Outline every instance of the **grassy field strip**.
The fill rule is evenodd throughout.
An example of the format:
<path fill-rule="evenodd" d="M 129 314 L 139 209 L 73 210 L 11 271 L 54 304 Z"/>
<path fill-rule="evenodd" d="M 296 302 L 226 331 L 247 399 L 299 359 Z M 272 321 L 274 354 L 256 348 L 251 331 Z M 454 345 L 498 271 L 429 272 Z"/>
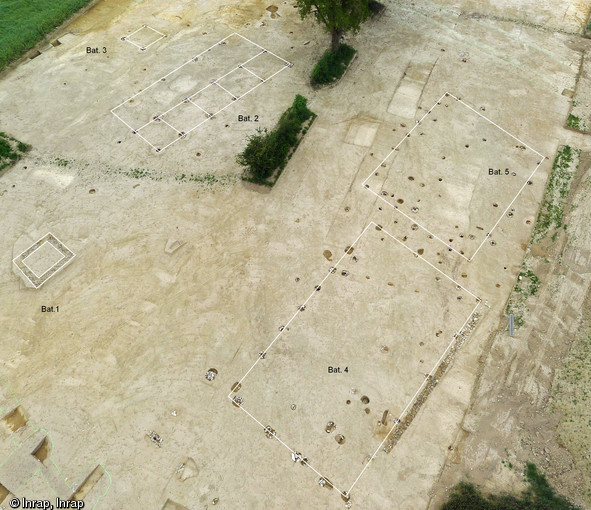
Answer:
<path fill-rule="evenodd" d="M 0 71 L 4 69 L 9 63 L 20 57 L 23 53 L 32 48 L 46 35 L 63 23 L 67 18 L 93 0 L 0 0 Z"/>

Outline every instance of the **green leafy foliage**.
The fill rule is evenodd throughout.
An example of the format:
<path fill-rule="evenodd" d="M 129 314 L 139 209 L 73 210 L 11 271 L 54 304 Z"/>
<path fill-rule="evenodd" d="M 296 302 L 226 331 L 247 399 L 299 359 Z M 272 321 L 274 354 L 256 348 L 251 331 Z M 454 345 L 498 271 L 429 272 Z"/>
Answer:
<path fill-rule="evenodd" d="M 540 281 L 538 277 L 534 273 L 531 269 L 526 269 L 519 273 L 517 283 L 514 288 L 515 292 L 523 294 L 526 296 L 532 296 L 537 294 L 540 285 Z"/>
<path fill-rule="evenodd" d="M 477 487 L 470 483 L 462 482 L 455 486 L 447 502 L 442 505 L 441 510 L 577 510 L 577 507 L 564 498 L 557 495 L 542 473 L 539 473 L 534 463 L 526 463 L 525 480 L 528 484 L 528 488 L 519 496 L 507 494 L 495 495 L 490 494 L 484 495 Z"/>
<path fill-rule="evenodd" d="M 315 116 L 307 107 L 307 99 L 300 95 L 297 95 L 291 107 L 283 113 L 276 127 L 271 131 L 264 129 L 258 129 L 256 133 L 248 137 L 246 148 L 237 156 L 237 162 L 246 168 L 247 172 L 246 179 L 256 183 L 270 185 L 275 184 L 269 180 L 277 171 L 281 171 L 285 166 L 290 155 L 299 143 L 299 135 L 305 122 L 312 120 Z"/>
<path fill-rule="evenodd" d="M 28 50 L 35 46 L 43 37 L 65 21 L 71 15 L 90 2 L 92 0 L 0 0 L 0 70 L 1 70 Z"/>
<path fill-rule="evenodd" d="M 566 122 L 567 127 L 571 128 L 575 130 L 583 132 L 587 132 L 587 127 L 586 122 L 577 116 L 571 113 L 570 112 Z M 576 107 L 576 102 L 573 100 L 573 107 Z"/>
<path fill-rule="evenodd" d="M 297 94 L 292 105 L 292 108 L 299 121 L 302 123 L 309 119 L 313 115 L 311 111 L 307 107 L 307 100 L 303 95 Z"/>
<path fill-rule="evenodd" d="M 302 19 L 311 14 L 314 15 L 318 23 L 323 24 L 327 30 L 332 33 L 332 51 L 336 51 L 340 43 L 340 38 L 342 34 L 350 31 L 357 32 L 360 28 L 361 23 L 365 21 L 371 15 L 370 0 L 298 0 L 297 3 L 300 15 Z"/>
<path fill-rule="evenodd" d="M 313 69 L 311 77 L 312 84 L 319 85 L 331 83 L 341 77 L 347 68 L 357 50 L 345 44 L 341 44 L 336 52 L 326 51 L 320 60 Z"/>
<path fill-rule="evenodd" d="M 563 222 L 564 209 L 568 195 L 572 178 L 579 163 L 580 154 L 580 150 L 576 149 L 572 149 L 569 145 L 564 145 L 557 153 L 546 189 L 544 197 L 531 238 L 531 242 L 535 243 L 539 242 L 546 237 L 550 230 L 562 228 Z"/>
<path fill-rule="evenodd" d="M 0 171 L 12 165 L 22 157 L 30 148 L 29 146 L 2 132 L 0 132 Z"/>

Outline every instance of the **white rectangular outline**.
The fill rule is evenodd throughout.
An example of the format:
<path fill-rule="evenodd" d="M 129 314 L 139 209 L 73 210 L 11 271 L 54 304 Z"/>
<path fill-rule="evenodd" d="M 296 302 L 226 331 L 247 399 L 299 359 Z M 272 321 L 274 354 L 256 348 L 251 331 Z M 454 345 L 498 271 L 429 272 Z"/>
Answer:
<path fill-rule="evenodd" d="M 531 180 L 538 169 L 547 158 L 543 155 L 518 138 L 510 133 L 463 101 L 449 92 L 445 92 L 423 116 L 420 120 L 416 121 L 415 125 L 377 166 L 367 177 L 361 184 L 363 188 L 370 192 L 425 231 L 446 246 L 451 250 L 469 262 L 473 260 L 484 244 L 491 236 L 493 232 L 519 196 L 527 184 Z M 524 146 L 531 150 L 541 158 L 536 167 L 495 223 L 493 227 L 487 234 L 472 256 L 468 258 L 442 239 L 436 235 L 416 220 L 400 210 L 396 205 L 390 203 L 377 193 L 368 187 L 366 183 L 370 178 L 388 159 L 432 111 L 435 107 L 441 104 L 441 100 L 447 96 L 451 97 L 517 141 Z"/>
<path fill-rule="evenodd" d="M 184 139 L 190 133 L 209 120 L 210 120 L 240 99 L 271 79 L 284 69 L 293 67 L 293 63 L 286 60 L 249 39 L 236 32 L 233 32 L 173 70 L 110 110 L 112 114 L 131 130 L 133 134 L 137 135 L 149 145 L 157 152 L 160 153 L 181 139 Z M 235 67 L 225 74 L 213 80 L 206 86 L 181 101 L 166 111 L 152 118 L 149 122 L 138 128 L 134 128 L 114 112 L 116 110 L 152 87 L 191 62 L 195 62 L 198 57 L 219 45 L 234 35 L 243 39 L 257 47 L 261 50 L 258 54 Z M 244 69 L 258 78 L 260 82 L 248 91 L 237 97 L 222 108 L 214 113 L 205 112 L 208 117 L 186 132 L 178 132 L 180 136 L 161 148 L 154 145 L 142 135 L 139 131 L 153 122 L 157 120 L 161 120 L 163 116 L 184 103 L 189 102 L 197 106 L 191 99 L 191 98 L 212 85 L 215 84 L 224 90 L 217 82 L 230 74 L 237 69 Z M 267 53 L 281 60 L 285 65 L 265 79 L 259 77 L 254 73 L 243 66 L 263 53 Z M 227 94 L 233 94 L 226 90 Z M 198 108 L 204 111 L 203 108 Z"/>
<path fill-rule="evenodd" d="M 399 416 L 394 420 L 394 424 L 390 429 L 363 468 L 353 483 L 347 491 L 340 490 L 331 480 L 320 473 L 306 460 L 301 461 L 319 476 L 330 481 L 332 487 L 338 491 L 343 497 L 348 498 L 352 490 L 378 453 L 397 425 L 406 414 L 425 385 L 431 378 L 459 336 L 461 336 L 464 329 L 478 308 L 484 301 L 468 290 L 458 282 L 439 269 L 419 254 L 410 248 L 403 242 L 388 232 L 380 225 L 371 221 L 351 245 L 352 248 L 372 225 L 412 253 L 416 257 L 422 260 L 450 281 L 476 299 L 476 304 L 461 327 L 457 330 L 443 353 L 433 367 Z M 238 387 L 270 349 L 284 331 L 300 312 L 299 308 L 268 346 L 257 358 L 253 364 L 235 386 Z M 348 254 L 347 251 L 329 270 L 325 277 L 320 282 L 301 306 L 305 306 L 316 293 L 317 286 L 321 286 Z M 237 406 L 254 421 L 264 429 L 267 427 L 263 424 L 242 406 Z M 273 437 L 293 454 L 298 453 L 278 437 L 275 433 Z M 232 394 L 236 392 L 232 390 L 227 396 L 232 402 Z"/>
<path fill-rule="evenodd" d="M 41 278 L 56 265 L 63 260 L 66 256 L 62 253 L 49 242 L 49 240 L 47 240 L 30 254 L 25 258 L 21 261 L 37 278 Z M 49 244 L 61 257 L 60 259 L 53 264 L 45 271 L 39 276 L 31 267 L 26 264 L 25 260 L 32 256 L 35 253 L 42 248 L 45 244 Z"/>
<path fill-rule="evenodd" d="M 46 283 L 50 279 L 71 263 L 71 262 L 77 255 L 71 250 L 62 242 L 55 236 L 50 232 L 47 233 L 36 241 L 36 242 L 32 244 L 17 256 L 13 260 L 12 262 L 31 285 L 36 289 L 38 289 Z M 51 275 L 44 281 L 37 286 L 21 269 L 16 262 L 18 258 L 22 256 L 26 251 L 39 242 L 45 237 L 51 236 L 61 244 L 72 256 L 64 265 Z M 63 260 L 64 257 L 54 264 L 49 270 L 44 273 L 45 274 Z M 33 274 L 37 274 L 33 271 L 23 262 L 23 263 Z M 42 278 L 42 276 L 37 278 Z"/>
<path fill-rule="evenodd" d="M 137 47 L 140 51 L 144 51 L 154 44 L 167 36 L 164 34 L 144 23 L 140 28 L 128 35 L 120 37 L 122 40 L 128 42 Z M 137 44 L 129 38 L 143 29 L 147 28 L 159 34 L 162 37 L 160 37 L 151 43 L 146 46 L 141 46 Z"/>

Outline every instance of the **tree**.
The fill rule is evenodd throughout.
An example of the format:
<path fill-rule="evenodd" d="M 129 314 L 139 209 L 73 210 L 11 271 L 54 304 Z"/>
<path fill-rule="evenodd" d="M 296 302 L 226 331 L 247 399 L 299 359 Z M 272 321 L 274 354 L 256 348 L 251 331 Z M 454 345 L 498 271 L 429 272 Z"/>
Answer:
<path fill-rule="evenodd" d="M 300 15 L 302 19 L 310 14 L 314 15 L 318 23 L 325 25 L 325 27 L 331 34 L 331 48 L 332 52 L 336 52 L 340 45 L 343 34 L 350 31 L 357 32 L 360 28 L 361 23 L 365 21 L 371 14 L 370 7 L 371 0 L 298 0 L 297 2 Z"/>

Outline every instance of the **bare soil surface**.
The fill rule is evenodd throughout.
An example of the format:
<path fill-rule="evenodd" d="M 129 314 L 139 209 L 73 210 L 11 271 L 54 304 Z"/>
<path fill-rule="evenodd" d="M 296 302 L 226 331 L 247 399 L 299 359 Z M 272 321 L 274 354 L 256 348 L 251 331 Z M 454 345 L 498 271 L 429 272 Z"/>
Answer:
<path fill-rule="evenodd" d="M 480 16 L 465 15 L 471 5 L 388 1 L 386 12 L 347 40 L 359 54 L 338 86 L 314 91 L 308 84 L 309 71 L 328 45 L 328 35 L 311 20 L 301 21 L 293 2 L 221 4 L 184 1 L 104 2 L 56 33 L 61 43 L 3 75 L 0 81 L 0 129 L 33 146 L 32 152 L 0 176 L 3 234 L 0 239 L 0 316 L 2 320 L 0 414 L 10 416 L 0 434 L 2 460 L 18 450 L 0 474 L 0 497 L 15 492 L 28 498 L 76 487 L 98 508 L 226 508 L 343 508 L 339 493 L 318 486 L 318 474 L 292 460 L 289 450 L 266 437 L 263 428 L 232 404 L 227 395 L 327 271 L 373 220 L 410 249 L 388 248 L 379 238 L 361 247 L 360 271 L 333 275 L 348 291 L 333 289 L 335 301 L 327 299 L 323 310 L 304 310 L 304 343 L 278 341 L 255 369 L 265 385 L 244 398 L 260 408 L 276 409 L 278 427 L 303 431 L 296 443 L 319 446 L 308 458 L 313 466 L 330 447 L 336 452 L 327 462 L 344 476 L 361 471 L 384 435 L 376 426 L 386 408 L 394 418 L 412 382 L 424 376 L 420 361 L 435 358 L 435 334 L 454 335 L 457 288 L 446 294 L 430 275 L 441 271 L 483 300 L 483 318 L 389 455 L 380 450 L 350 494 L 354 508 L 435 508 L 449 486 L 465 476 L 494 489 L 518 487 L 517 471 L 502 467 L 505 446 L 516 458 L 540 461 L 558 487 L 583 505 L 583 467 L 554 439 L 561 417 L 547 405 L 554 374 L 581 324 L 590 252 L 582 205 L 570 213 L 569 223 L 582 232 L 566 249 L 548 248 L 548 271 L 540 276 L 545 284 L 517 338 L 507 339 L 504 309 L 519 272 L 556 149 L 565 142 L 589 151 L 587 137 L 564 129 L 582 56 L 590 42 L 578 36 L 587 5 L 571 3 L 567 15 L 554 3 L 505 2 L 523 23 L 496 19 L 499 7 L 479 7 Z M 422 228 L 361 186 L 366 178 L 446 90 L 455 95 L 548 157 L 513 204 L 514 214 L 499 221 L 493 237 L 470 263 Z M 294 64 L 160 154 L 154 151 L 111 114 L 111 109 L 235 30 Z M 256 127 L 272 127 L 298 92 L 308 98 L 317 118 L 272 191 L 243 184 L 235 157 Z M 514 193 L 513 185 L 480 176 L 469 186 L 456 186 L 455 195 L 468 208 L 437 214 L 437 195 L 453 196 L 451 187 L 438 191 L 439 181 L 401 179 L 388 167 L 382 176 L 396 182 L 396 197 L 429 204 L 424 226 L 437 223 L 451 231 L 476 228 L 492 211 L 502 189 Z M 38 290 L 26 287 L 11 260 L 50 231 L 77 256 Z M 145 24 L 168 35 L 143 52 L 121 38 Z M 475 125 L 460 122 L 437 132 L 441 148 L 475 137 Z M 454 179 L 454 168 L 430 174 L 424 167 L 425 155 L 417 152 L 404 163 L 408 175 Z M 33 476 L 30 459 L 46 432 L 52 437 L 45 475 Z M 478 146 L 478 158 L 497 168 L 509 157 L 495 144 Z M 369 397 L 369 415 L 356 400 L 354 413 L 342 399 L 352 388 Z M 325 386 L 321 409 L 306 409 L 306 400 Z M 308 410 L 297 429 L 288 417 Z M 349 373 L 328 374 L 328 366 L 349 367 Z M 329 436 L 323 429 L 331 418 L 339 427 Z M 342 446 L 331 436 L 350 429 Z M 400 389 L 383 372 L 397 371 Z M 211 381 L 204 376 L 213 367 L 218 375 Z M 571 192 L 585 191 L 581 179 Z M 225 69 L 222 58 L 211 72 Z M 343 341 L 336 334 L 351 331 Z"/>

